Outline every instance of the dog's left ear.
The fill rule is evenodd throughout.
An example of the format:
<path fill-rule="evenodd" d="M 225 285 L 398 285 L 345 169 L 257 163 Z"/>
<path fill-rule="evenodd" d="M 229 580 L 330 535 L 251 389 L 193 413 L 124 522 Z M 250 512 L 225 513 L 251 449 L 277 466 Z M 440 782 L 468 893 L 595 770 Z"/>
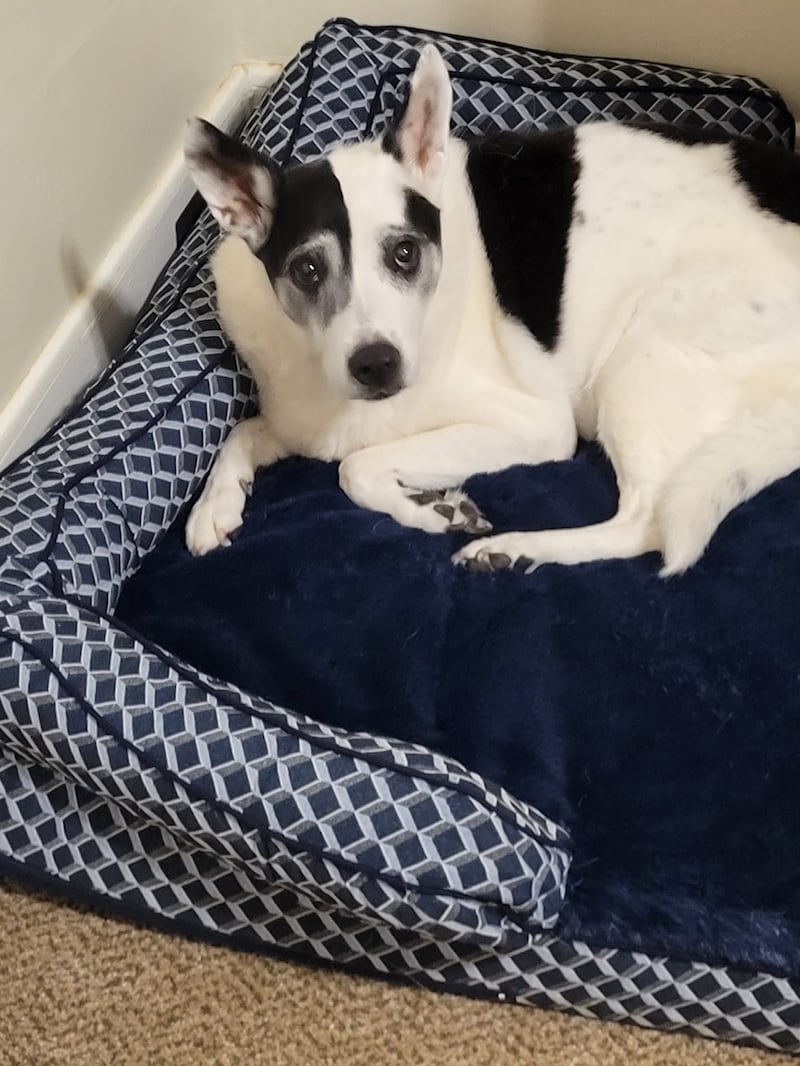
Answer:
<path fill-rule="evenodd" d="M 452 105 L 452 89 L 448 72 L 442 57 L 434 45 L 428 44 L 422 50 L 412 77 L 407 107 L 397 126 L 389 132 L 384 140 L 384 147 L 398 158 L 410 172 L 415 186 L 435 204 L 439 203 L 446 160 Z"/>
<path fill-rule="evenodd" d="M 269 236 L 282 178 L 280 167 L 269 159 L 222 132 L 204 120 L 195 118 L 188 121 L 184 144 L 184 154 L 189 171 L 198 189 L 224 231 L 243 238 L 255 253 L 261 248 Z"/>

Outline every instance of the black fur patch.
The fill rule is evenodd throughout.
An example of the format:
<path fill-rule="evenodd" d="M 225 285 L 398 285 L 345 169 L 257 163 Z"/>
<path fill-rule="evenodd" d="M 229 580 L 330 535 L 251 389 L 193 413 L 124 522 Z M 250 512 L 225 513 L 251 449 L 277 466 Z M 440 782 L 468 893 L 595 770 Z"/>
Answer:
<path fill-rule="evenodd" d="M 407 85 L 395 109 L 394 115 L 381 140 L 382 149 L 397 161 L 402 163 L 402 152 L 399 139 L 399 131 L 407 110 L 410 93 L 410 85 Z"/>
<path fill-rule="evenodd" d="M 381 143 L 383 151 L 390 155 L 398 162 L 402 162 L 402 153 L 398 136 L 398 130 L 396 126 L 392 125 L 386 131 L 383 136 Z"/>
<path fill-rule="evenodd" d="M 545 349 L 553 350 L 559 338 L 562 291 L 567 259 L 567 251 L 579 165 L 575 155 L 574 130 L 566 129 L 529 136 L 501 132 L 470 143 L 467 170 L 475 200 L 482 236 L 490 262 L 498 301 L 505 312 L 522 322 Z"/>
<path fill-rule="evenodd" d="M 737 139 L 733 147 L 733 156 L 735 171 L 754 199 L 761 208 L 791 223 L 800 224 L 800 157 L 780 148 L 744 139 Z"/>
<path fill-rule="evenodd" d="M 437 247 L 441 245 L 440 210 L 426 198 L 412 189 L 407 189 L 405 194 L 406 202 L 406 217 L 408 225 L 412 231 L 423 236 Z"/>
<path fill-rule="evenodd" d="M 349 218 L 338 180 L 328 160 L 318 160 L 285 171 L 277 203 L 272 227 L 268 240 L 259 253 L 272 280 L 282 273 L 293 250 L 310 239 L 317 233 L 329 232 L 335 235 L 341 246 L 343 263 L 349 274 L 351 261 L 351 234 Z"/>
<path fill-rule="evenodd" d="M 280 179 L 280 167 L 268 157 L 225 133 L 206 120 L 198 119 L 204 135 L 199 145 L 190 152 L 191 156 L 194 160 L 218 168 L 227 175 L 241 178 L 244 171 L 254 165 L 259 165 L 268 170 L 273 180 Z"/>

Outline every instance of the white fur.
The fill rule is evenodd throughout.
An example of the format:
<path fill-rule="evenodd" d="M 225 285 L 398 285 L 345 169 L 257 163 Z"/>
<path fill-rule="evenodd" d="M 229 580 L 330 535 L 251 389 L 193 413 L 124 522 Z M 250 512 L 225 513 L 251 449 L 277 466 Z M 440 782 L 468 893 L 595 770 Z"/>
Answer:
<path fill-rule="evenodd" d="M 257 467 L 289 453 L 340 461 L 340 485 L 356 503 L 434 532 L 448 528 L 445 519 L 409 500 L 408 489 L 455 489 L 471 474 L 571 456 L 579 433 L 599 440 L 613 463 L 619 484 L 619 513 L 608 522 L 580 529 L 508 534 L 472 541 L 455 557 L 461 562 L 501 555 L 544 562 L 571 563 L 660 551 L 666 574 L 679 573 L 698 559 L 721 520 L 734 506 L 800 466 L 800 230 L 757 209 L 734 177 L 728 146 L 688 146 L 612 124 L 589 125 L 576 132 L 581 166 L 565 282 L 561 335 L 555 353 L 545 353 L 527 331 L 499 310 L 465 171 L 465 146 L 454 140 L 438 149 L 436 134 L 449 121 L 450 89 L 432 52 L 425 51 L 408 107 L 421 118 L 404 143 L 405 170 L 375 145 L 338 149 L 331 158 L 352 220 L 354 299 L 323 342 L 331 364 L 321 371 L 319 344 L 286 317 L 261 265 L 241 239 L 227 237 L 214 257 L 222 323 L 255 376 L 262 400 L 262 415 L 230 436 L 186 530 L 189 548 L 200 553 L 225 542 L 241 519 L 245 491 Z M 402 179 L 424 189 L 442 205 L 443 262 L 438 286 L 427 304 L 395 300 L 370 270 L 372 235 L 382 218 L 396 214 Z M 372 336 L 389 338 L 404 352 L 409 388 L 376 403 L 347 397 L 344 353 Z M 422 159 L 431 170 L 424 176 L 414 144 L 426 137 Z"/>

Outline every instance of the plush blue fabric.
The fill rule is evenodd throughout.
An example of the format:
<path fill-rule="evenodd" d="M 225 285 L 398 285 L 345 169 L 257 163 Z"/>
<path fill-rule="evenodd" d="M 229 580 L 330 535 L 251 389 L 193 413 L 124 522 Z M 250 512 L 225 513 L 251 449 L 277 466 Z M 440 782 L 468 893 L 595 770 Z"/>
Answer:
<path fill-rule="evenodd" d="M 420 742 L 455 757 L 573 828 L 575 857 L 568 900 L 558 929 L 564 938 L 800 975 L 800 475 L 783 480 L 728 517 L 699 566 L 682 578 L 662 581 L 656 557 L 519 573 L 477 574 L 452 568 L 448 557 L 461 541 L 401 528 L 388 518 L 357 509 L 338 489 L 335 466 L 290 459 L 260 473 L 241 535 L 232 547 L 198 560 L 187 555 L 180 521 L 126 586 L 117 614 L 140 633 L 205 671 L 326 722 Z M 614 475 L 598 451 L 585 445 L 574 461 L 473 479 L 470 492 L 500 530 L 586 523 L 608 517 L 615 509 Z"/>

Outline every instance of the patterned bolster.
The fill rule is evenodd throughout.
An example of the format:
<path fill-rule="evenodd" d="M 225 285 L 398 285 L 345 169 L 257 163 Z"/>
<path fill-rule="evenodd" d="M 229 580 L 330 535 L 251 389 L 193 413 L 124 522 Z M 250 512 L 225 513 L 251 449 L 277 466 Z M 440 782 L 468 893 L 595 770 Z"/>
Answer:
<path fill-rule="evenodd" d="M 406 94 L 419 49 L 431 39 L 443 54 L 453 85 L 453 124 L 458 133 L 481 134 L 500 129 L 546 129 L 598 120 L 662 122 L 698 127 L 714 126 L 732 136 L 744 136 L 793 148 L 795 133 L 794 119 L 779 94 L 753 77 L 730 75 L 648 61 L 556 54 L 514 45 L 399 27 L 360 25 L 344 18 L 329 21 L 286 69 L 285 77 L 269 100 L 278 126 L 291 127 L 289 139 L 277 140 L 274 127 L 254 117 L 244 130 L 247 139 L 282 162 L 303 161 L 339 143 L 382 134 Z M 298 113 L 292 94 L 301 101 Z"/>
<path fill-rule="evenodd" d="M 196 849 L 273 886 L 284 884 L 326 908 L 338 906 L 389 925 L 426 931 L 435 938 L 464 938 L 498 946 L 525 930 L 553 926 L 563 899 L 569 860 L 566 834 L 548 819 L 490 788 L 455 763 L 416 747 L 330 729 L 192 673 L 136 640 L 78 601 L 42 595 L 14 605 L 7 600 L 3 635 L 7 642 L 0 670 L 4 714 L 0 722 L 0 745 L 25 765 L 45 767 L 131 816 L 161 828 L 179 849 Z"/>

